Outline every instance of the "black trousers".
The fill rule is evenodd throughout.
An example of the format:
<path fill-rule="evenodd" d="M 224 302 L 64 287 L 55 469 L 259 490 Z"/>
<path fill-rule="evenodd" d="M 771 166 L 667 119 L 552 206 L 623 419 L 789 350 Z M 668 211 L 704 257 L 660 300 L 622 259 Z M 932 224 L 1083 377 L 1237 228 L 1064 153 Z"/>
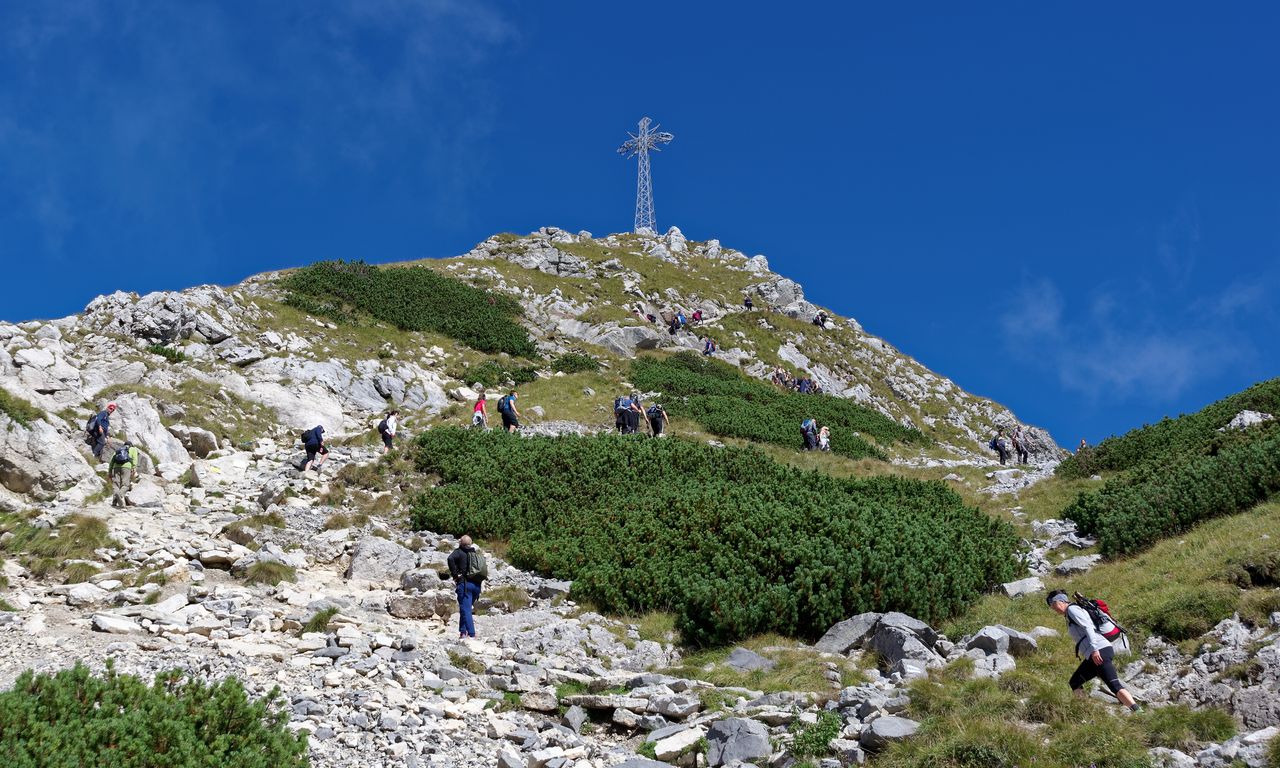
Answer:
<path fill-rule="evenodd" d="M 1114 651 L 1110 646 L 1099 651 L 1104 663 L 1100 665 L 1094 664 L 1091 658 L 1087 657 L 1083 660 L 1071 677 L 1069 683 L 1072 690 L 1077 690 L 1083 687 L 1085 683 L 1095 678 L 1100 678 L 1115 695 L 1125 688 L 1119 678 L 1113 663 Z"/>

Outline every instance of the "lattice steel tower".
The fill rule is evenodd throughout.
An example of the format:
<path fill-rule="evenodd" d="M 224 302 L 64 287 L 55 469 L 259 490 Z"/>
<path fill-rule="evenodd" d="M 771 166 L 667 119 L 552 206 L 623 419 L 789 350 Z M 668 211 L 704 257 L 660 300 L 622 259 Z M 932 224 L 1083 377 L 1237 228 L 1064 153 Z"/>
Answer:
<path fill-rule="evenodd" d="M 628 159 L 633 155 L 638 156 L 638 172 L 635 220 L 635 232 L 646 232 L 657 234 L 653 202 L 652 183 L 650 168 L 649 150 L 660 151 L 660 145 L 672 141 L 674 137 L 671 133 L 658 131 L 659 125 L 650 126 L 651 118 L 645 117 L 640 120 L 638 134 L 627 133 L 631 138 L 616 151 Z"/>

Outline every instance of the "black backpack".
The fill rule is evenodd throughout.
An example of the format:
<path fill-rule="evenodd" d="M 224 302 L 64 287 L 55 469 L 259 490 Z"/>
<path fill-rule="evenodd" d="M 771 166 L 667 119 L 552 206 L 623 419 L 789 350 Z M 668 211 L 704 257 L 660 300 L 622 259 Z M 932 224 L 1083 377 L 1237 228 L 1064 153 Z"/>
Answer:
<path fill-rule="evenodd" d="M 662 416 L 662 408 L 656 404 L 649 407 L 646 412 L 649 418 L 658 418 Z"/>
<path fill-rule="evenodd" d="M 1100 599 L 1090 599 L 1077 592 L 1073 596 L 1075 605 L 1083 609 L 1089 616 L 1096 630 L 1108 640 L 1113 641 L 1120 635 L 1128 632 L 1110 615 L 1110 609 L 1106 602 Z M 1108 632 L 1102 632 L 1102 627 L 1109 624 L 1114 628 Z"/>
<path fill-rule="evenodd" d="M 382 435 L 386 435 L 388 431 L 388 423 L 387 418 L 383 418 L 377 426 L 378 433 Z"/>
<path fill-rule="evenodd" d="M 114 453 L 111 463 L 115 465 L 123 465 L 131 463 L 130 449 L 126 446 L 121 446 Z"/>

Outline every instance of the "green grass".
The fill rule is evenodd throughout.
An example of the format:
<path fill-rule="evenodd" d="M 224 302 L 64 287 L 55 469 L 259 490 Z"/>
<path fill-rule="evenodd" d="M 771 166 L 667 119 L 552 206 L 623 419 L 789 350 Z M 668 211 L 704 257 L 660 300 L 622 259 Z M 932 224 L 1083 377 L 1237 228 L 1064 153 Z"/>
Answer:
<path fill-rule="evenodd" d="M 816 723 L 806 725 L 801 725 L 798 720 L 793 726 L 794 738 L 790 752 L 797 758 L 818 757 L 829 753 L 828 743 L 839 735 L 842 724 L 840 717 L 835 712 L 825 711 L 819 713 Z"/>
<path fill-rule="evenodd" d="M 12 533 L 12 537 L 3 545 L 3 550 L 14 555 L 36 576 L 41 577 L 63 569 L 67 561 L 98 560 L 95 550 L 120 547 L 111 537 L 106 522 L 90 515 L 74 514 L 63 519 L 55 529 L 37 527 L 22 516 L 0 513 L 0 533 Z M 73 563 L 73 574 L 84 570 Z"/>
<path fill-rule="evenodd" d="M 830 697 L 834 690 L 832 683 L 826 679 L 827 663 L 831 658 L 795 641 L 776 634 L 766 634 L 745 640 L 733 646 L 692 652 L 683 657 L 680 664 L 665 671 L 675 676 L 695 678 L 720 687 L 739 687 L 771 693 L 785 691 L 808 692 Z M 732 649 L 741 646 L 777 663 L 772 669 L 741 672 L 724 664 Z M 865 680 L 865 675 L 850 661 L 839 661 L 839 670 L 849 686 Z"/>
<path fill-rule="evenodd" d="M 338 608 L 330 606 L 322 609 L 318 611 L 305 622 L 299 632 L 299 635 L 310 633 L 322 633 L 328 631 L 330 622 L 339 612 Z"/>
<path fill-rule="evenodd" d="M 485 664 L 475 657 L 457 652 L 453 650 L 448 650 L 447 655 L 451 663 L 455 668 L 478 675 L 485 672 Z"/>
<path fill-rule="evenodd" d="M 263 528 L 286 528 L 286 520 L 277 512 L 257 514 L 241 518 L 223 527 L 223 533 L 241 529 L 250 529 L 259 530 Z"/>
<path fill-rule="evenodd" d="M 1236 723 L 1229 713 L 1216 709 L 1194 710 L 1184 705 L 1172 705 L 1147 710 L 1140 715 L 1148 734 L 1147 744 L 1192 752 L 1199 744 L 1226 741 L 1236 734 Z"/>
<path fill-rule="evenodd" d="M 296 570 L 292 567 L 276 561 L 261 560 L 252 564 L 245 572 L 243 579 L 244 583 L 251 585 L 258 584 L 265 584 L 274 586 L 284 581 L 296 581 Z"/>
<path fill-rule="evenodd" d="M 184 362 L 186 358 L 185 354 L 179 350 L 172 347 L 160 344 L 154 344 L 147 347 L 147 351 L 165 359 L 172 363 L 177 363 Z"/>
<path fill-rule="evenodd" d="M 24 427 L 29 427 L 32 422 L 46 417 L 43 410 L 0 387 L 0 413 L 7 416 L 16 423 Z"/>
<path fill-rule="evenodd" d="M 502 585 L 485 590 L 482 596 L 490 601 L 497 607 L 502 608 L 505 613 L 512 613 L 529 606 L 531 602 L 529 594 L 523 589 L 514 585 Z"/>

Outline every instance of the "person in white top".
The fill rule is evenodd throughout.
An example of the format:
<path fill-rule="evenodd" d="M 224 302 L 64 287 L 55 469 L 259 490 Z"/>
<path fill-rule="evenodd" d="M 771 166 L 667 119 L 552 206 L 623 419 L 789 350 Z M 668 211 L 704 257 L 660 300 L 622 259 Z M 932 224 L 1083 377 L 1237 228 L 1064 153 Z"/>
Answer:
<path fill-rule="evenodd" d="M 384 446 L 383 454 L 390 451 L 393 447 L 397 426 L 398 410 L 390 410 L 385 416 L 378 426 L 378 431 L 382 439 Z"/>
<path fill-rule="evenodd" d="M 1100 678 L 1123 705 L 1136 712 L 1140 707 L 1120 680 L 1113 664 L 1114 650 L 1107 636 L 1118 637 L 1123 633 L 1113 622 L 1098 628 L 1084 607 L 1071 603 L 1066 593 L 1060 590 L 1053 590 L 1046 598 L 1048 605 L 1067 619 L 1068 633 L 1075 646 L 1077 656 L 1084 658 L 1069 680 L 1070 688 L 1078 695 L 1084 695 L 1083 684 L 1095 678 Z"/>

